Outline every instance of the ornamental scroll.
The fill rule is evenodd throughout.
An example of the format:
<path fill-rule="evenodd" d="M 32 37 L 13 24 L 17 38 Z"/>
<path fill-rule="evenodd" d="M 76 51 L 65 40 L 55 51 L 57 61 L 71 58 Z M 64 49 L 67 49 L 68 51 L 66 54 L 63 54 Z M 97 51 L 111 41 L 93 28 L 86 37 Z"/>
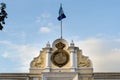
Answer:
<path fill-rule="evenodd" d="M 78 61 L 78 67 L 91 67 L 91 62 L 89 58 L 85 56 L 82 55 L 81 59 Z"/>
<path fill-rule="evenodd" d="M 32 60 L 30 67 L 31 65 L 31 68 L 43 68 L 44 66 L 43 67 L 44 58 L 41 56 L 37 56 L 39 57 L 34 58 L 33 62 Z"/>

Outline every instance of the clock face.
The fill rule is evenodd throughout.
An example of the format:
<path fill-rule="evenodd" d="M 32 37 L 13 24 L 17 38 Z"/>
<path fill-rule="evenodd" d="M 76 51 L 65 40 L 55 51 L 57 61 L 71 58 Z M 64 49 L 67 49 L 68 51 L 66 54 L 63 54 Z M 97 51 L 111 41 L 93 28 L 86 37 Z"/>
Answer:
<path fill-rule="evenodd" d="M 61 67 L 68 63 L 69 59 L 69 54 L 64 50 L 60 50 L 62 51 L 56 50 L 58 51 L 55 51 L 51 57 L 51 59 L 54 65 L 59 66 L 57 67 Z"/>

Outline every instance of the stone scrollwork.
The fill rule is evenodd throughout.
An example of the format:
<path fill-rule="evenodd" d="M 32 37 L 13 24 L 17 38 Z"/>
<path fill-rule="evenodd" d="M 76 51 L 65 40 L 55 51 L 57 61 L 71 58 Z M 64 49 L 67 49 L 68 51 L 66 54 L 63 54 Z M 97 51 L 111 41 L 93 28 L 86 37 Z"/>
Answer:
<path fill-rule="evenodd" d="M 31 65 L 31 68 L 43 68 L 43 60 L 44 60 L 42 56 L 37 56 L 39 57 L 34 58 L 33 62 L 32 60 L 30 67 Z"/>
<path fill-rule="evenodd" d="M 88 57 L 84 56 L 82 56 L 78 63 L 78 67 L 91 67 L 91 62 Z"/>

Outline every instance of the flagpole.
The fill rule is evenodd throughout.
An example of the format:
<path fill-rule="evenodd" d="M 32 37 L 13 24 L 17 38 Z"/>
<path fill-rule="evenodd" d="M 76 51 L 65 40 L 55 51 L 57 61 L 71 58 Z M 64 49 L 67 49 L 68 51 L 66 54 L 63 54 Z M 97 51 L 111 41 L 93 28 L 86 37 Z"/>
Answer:
<path fill-rule="evenodd" d="M 61 22 L 61 40 L 62 38 L 62 18 L 60 22 Z M 62 3 L 60 5 L 62 8 Z"/>
<path fill-rule="evenodd" d="M 61 40 L 62 38 L 63 33 L 62 30 L 62 19 L 67 17 L 65 15 L 62 8 L 62 4 L 60 4 L 59 14 L 58 19 L 60 22 L 60 28 Z"/>
<path fill-rule="evenodd" d="M 62 38 L 62 20 L 60 21 L 61 31 L 61 40 Z"/>

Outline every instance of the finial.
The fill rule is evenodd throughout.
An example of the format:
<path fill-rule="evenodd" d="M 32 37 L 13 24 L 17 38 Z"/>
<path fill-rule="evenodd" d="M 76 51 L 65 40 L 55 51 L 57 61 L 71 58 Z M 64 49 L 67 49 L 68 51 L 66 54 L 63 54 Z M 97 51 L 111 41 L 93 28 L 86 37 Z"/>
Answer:
<path fill-rule="evenodd" d="M 74 47 L 74 44 L 73 39 L 70 44 L 71 47 Z"/>
<path fill-rule="evenodd" d="M 46 48 L 50 48 L 50 45 L 49 40 L 47 44 L 46 43 Z"/>

